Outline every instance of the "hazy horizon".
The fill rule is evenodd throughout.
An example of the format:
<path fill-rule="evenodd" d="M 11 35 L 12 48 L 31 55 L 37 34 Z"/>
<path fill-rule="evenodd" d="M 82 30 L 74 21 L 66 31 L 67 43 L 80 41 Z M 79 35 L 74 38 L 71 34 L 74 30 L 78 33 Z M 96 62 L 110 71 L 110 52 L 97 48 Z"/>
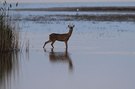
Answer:
<path fill-rule="evenodd" d="M 103 2 L 111 2 L 109 3 L 114 2 L 135 2 L 135 0 L 108 0 L 110 1 L 106 0 L 97 0 L 99 1 L 91 0 L 67 0 L 69 1 L 63 0 L 48 0 L 50 1 L 46 0 L 6 0 L 8 2 L 13 2 L 26 3 L 60 3 L 69 2 L 67 3 L 74 2 L 89 2 L 96 3 L 100 2 L 98 3 Z M 2 0 L 4 1 L 6 1 L 4 0 Z"/>

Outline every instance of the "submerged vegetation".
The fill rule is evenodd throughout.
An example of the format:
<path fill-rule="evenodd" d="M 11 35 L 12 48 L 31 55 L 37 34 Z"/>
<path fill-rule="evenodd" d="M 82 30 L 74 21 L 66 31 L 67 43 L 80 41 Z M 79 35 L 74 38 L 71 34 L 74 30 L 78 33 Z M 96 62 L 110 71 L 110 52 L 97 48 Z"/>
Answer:
<path fill-rule="evenodd" d="M 10 10 L 12 7 L 12 5 L 7 3 L 6 0 L 4 3 L 0 3 L 0 52 L 2 52 L 15 51 L 19 50 L 19 33 L 17 32 L 15 23 L 12 21 L 12 16 L 10 16 Z"/>

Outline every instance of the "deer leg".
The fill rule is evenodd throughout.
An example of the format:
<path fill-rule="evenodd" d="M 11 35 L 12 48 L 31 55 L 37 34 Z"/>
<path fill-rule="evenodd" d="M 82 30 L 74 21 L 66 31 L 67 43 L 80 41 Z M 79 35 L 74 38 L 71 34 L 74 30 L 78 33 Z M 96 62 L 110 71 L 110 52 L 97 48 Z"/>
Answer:
<path fill-rule="evenodd" d="M 54 46 L 53 45 L 55 41 L 51 41 L 53 42 L 51 44 L 52 48 L 54 48 Z"/>
<path fill-rule="evenodd" d="M 44 48 L 47 43 L 52 42 L 49 40 L 45 42 L 43 48 Z"/>
<path fill-rule="evenodd" d="M 68 45 L 67 41 L 65 41 L 66 49 L 67 50 L 68 49 Z"/>

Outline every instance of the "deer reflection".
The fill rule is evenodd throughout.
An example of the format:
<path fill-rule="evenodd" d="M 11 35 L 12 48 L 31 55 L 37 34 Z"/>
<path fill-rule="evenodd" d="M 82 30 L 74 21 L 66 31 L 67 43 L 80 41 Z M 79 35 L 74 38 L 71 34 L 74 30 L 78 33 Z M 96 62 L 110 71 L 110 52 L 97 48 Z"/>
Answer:
<path fill-rule="evenodd" d="M 67 50 L 66 50 L 63 52 L 54 52 L 54 49 L 52 48 L 50 53 L 49 51 L 49 60 L 54 63 L 60 62 L 67 63 L 69 68 L 69 70 L 73 70 L 73 64 L 70 56 Z"/>

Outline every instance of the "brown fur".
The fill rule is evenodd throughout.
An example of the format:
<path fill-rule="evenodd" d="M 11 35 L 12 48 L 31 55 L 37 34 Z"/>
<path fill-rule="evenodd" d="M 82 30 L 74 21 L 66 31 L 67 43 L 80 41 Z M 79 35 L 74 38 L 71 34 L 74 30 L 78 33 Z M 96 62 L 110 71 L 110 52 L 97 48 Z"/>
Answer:
<path fill-rule="evenodd" d="M 53 49 L 54 47 L 53 45 L 55 41 L 58 41 L 65 42 L 66 48 L 68 48 L 68 43 L 67 43 L 69 39 L 72 34 L 72 33 L 74 26 L 75 25 L 71 26 L 68 25 L 69 29 L 69 32 L 64 34 L 61 34 L 53 33 L 49 35 L 49 40 L 45 42 L 43 48 L 44 48 L 46 44 L 52 42 L 51 45 Z"/>

